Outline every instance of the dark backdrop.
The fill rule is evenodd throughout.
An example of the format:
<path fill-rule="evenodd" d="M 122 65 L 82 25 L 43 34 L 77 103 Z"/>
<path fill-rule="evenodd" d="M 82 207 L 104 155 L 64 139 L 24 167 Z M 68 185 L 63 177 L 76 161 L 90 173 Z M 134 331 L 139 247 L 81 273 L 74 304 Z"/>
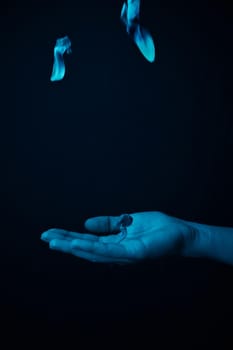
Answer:
<path fill-rule="evenodd" d="M 106 344 L 111 348 L 124 342 L 123 338 L 131 343 L 142 341 L 143 348 L 150 348 L 143 342 L 151 342 L 152 347 L 182 344 L 188 349 L 216 343 L 223 349 L 232 340 L 232 267 L 206 260 L 184 259 L 165 259 L 128 267 L 97 265 L 49 250 L 40 240 L 40 233 L 52 226 L 82 232 L 84 219 L 98 215 L 116 215 L 126 212 L 159 210 L 184 219 L 217 225 L 233 226 L 232 202 L 233 190 L 232 47 L 232 10 L 226 1 L 144 0 L 141 6 L 141 20 L 154 36 L 157 55 L 156 62 L 152 65 L 144 59 L 127 35 L 119 18 L 123 1 L 108 0 L 72 1 L 35 1 L 1 3 L 1 60 L 1 148 L 2 152 L 1 171 L 2 212 L 1 227 L 1 320 L 4 325 L 0 332 L 9 338 L 29 342 L 28 334 L 35 336 L 31 346 L 48 336 L 57 344 L 63 340 L 80 349 L 81 341 L 87 342 L 81 348 L 86 349 L 93 340 L 97 348 Z M 56 39 L 67 34 L 72 42 L 72 55 L 65 55 L 66 77 L 56 84 L 49 81 L 53 60 L 53 49 Z"/>

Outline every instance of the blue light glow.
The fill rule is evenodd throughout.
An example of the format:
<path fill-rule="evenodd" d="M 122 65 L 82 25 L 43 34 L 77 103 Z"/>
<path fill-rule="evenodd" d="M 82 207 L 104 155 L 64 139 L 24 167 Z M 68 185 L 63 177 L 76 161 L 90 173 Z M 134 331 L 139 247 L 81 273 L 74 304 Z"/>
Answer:
<path fill-rule="evenodd" d="M 123 3 L 123 6 L 121 12 L 121 19 L 126 27 L 127 32 L 132 38 L 135 44 L 136 44 L 140 51 L 147 60 L 152 63 L 155 59 L 155 48 L 152 36 L 139 22 L 140 6 L 140 0 L 128 0 L 127 3 Z"/>
<path fill-rule="evenodd" d="M 65 37 L 57 39 L 56 42 L 54 49 L 54 60 L 52 73 L 50 79 L 52 81 L 58 81 L 63 79 L 65 74 L 65 65 L 63 56 L 66 51 L 68 55 L 69 54 L 71 53 L 71 42 L 67 35 Z"/>

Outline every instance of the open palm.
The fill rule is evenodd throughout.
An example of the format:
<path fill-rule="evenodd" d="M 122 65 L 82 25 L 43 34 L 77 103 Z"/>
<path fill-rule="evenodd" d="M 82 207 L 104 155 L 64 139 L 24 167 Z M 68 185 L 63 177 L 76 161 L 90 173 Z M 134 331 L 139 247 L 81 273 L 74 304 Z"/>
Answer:
<path fill-rule="evenodd" d="M 61 229 L 51 229 L 45 232 L 41 236 L 42 240 L 49 243 L 49 248 L 71 254 L 81 258 L 89 260 L 93 262 L 112 263 L 130 263 L 149 258 L 154 258 L 165 255 L 172 254 L 180 254 L 182 251 L 187 241 L 191 239 L 193 231 L 192 227 L 185 221 L 172 217 L 160 212 L 152 212 L 145 212 L 129 214 L 133 219 L 132 224 L 127 227 L 127 236 L 122 240 L 120 240 L 119 223 L 120 216 L 101 216 L 88 219 L 85 223 L 85 227 L 88 233 L 80 233 L 72 232 Z"/>

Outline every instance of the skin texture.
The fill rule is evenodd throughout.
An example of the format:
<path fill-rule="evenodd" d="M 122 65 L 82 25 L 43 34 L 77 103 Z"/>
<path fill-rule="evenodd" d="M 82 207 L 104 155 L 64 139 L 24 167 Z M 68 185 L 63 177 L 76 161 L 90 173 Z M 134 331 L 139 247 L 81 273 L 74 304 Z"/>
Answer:
<path fill-rule="evenodd" d="M 122 238 L 122 232 L 120 232 L 120 225 L 122 220 L 122 216 L 103 216 L 91 218 L 86 221 L 84 225 L 88 233 L 84 233 L 72 232 L 60 229 L 51 229 L 45 232 L 41 235 L 41 239 L 45 242 L 49 244 L 50 249 L 74 255 L 74 256 L 94 262 L 105 263 L 131 263 L 138 262 L 145 259 L 151 259 L 162 256 L 172 254 L 182 255 L 186 247 L 195 237 L 193 227 L 184 221 L 159 212 L 142 212 L 130 214 L 132 218 L 132 222 L 127 228 L 127 234 Z"/>

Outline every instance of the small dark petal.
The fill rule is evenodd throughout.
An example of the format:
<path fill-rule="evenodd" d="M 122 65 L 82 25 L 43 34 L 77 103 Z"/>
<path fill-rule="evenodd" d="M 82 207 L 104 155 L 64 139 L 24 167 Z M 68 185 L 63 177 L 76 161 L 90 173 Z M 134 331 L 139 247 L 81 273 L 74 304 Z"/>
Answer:
<path fill-rule="evenodd" d="M 120 224 L 125 227 L 127 227 L 131 225 L 133 221 L 133 217 L 128 214 L 124 214 L 122 218 L 121 219 Z"/>

